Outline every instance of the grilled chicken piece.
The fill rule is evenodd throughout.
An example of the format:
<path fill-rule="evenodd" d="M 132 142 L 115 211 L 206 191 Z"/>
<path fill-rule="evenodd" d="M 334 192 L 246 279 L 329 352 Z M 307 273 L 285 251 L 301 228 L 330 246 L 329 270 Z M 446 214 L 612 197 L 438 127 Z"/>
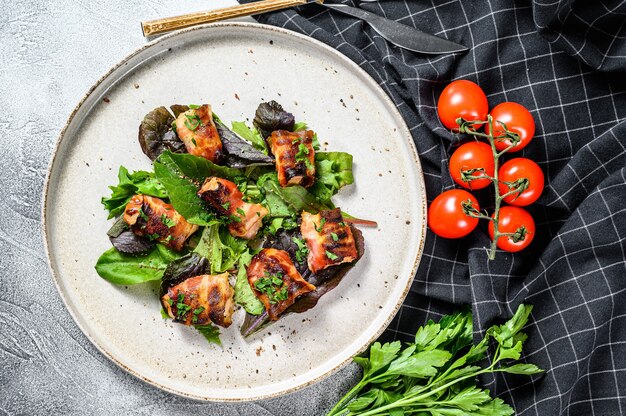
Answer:
<path fill-rule="evenodd" d="M 277 320 L 282 312 L 294 303 L 297 297 L 304 294 L 315 290 L 315 286 L 309 283 L 303 279 L 286 251 L 269 248 L 265 248 L 254 257 L 247 269 L 248 281 L 255 294 L 264 305 L 271 320 Z"/>
<path fill-rule="evenodd" d="M 188 325 L 205 325 L 211 323 L 227 328 L 232 322 L 232 316 L 234 309 L 233 290 L 229 283 L 227 272 L 219 275 L 203 275 L 191 277 L 176 285 L 169 288 L 166 294 L 162 296 L 161 301 L 165 311 L 175 321 Z"/>
<path fill-rule="evenodd" d="M 208 177 L 198 192 L 198 196 L 206 202 L 218 215 L 222 216 L 229 217 L 231 221 L 228 228 L 231 235 L 249 240 L 255 237 L 262 224 L 262 219 L 268 214 L 268 210 L 260 204 L 249 203 L 242 200 L 243 195 L 234 183 L 228 180 L 216 177 Z"/>
<path fill-rule="evenodd" d="M 184 144 L 188 152 L 193 155 L 205 158 L 212 162 L 217 162 L 222 153 L 222 143 L 213 119 L 212 111 L 210 105 L 206 104 L 194 109 L 190 109 L 180 114 L 175 121 L 177 135 Z"/>
<path fill-rule="evenodd" d="M 155 240 L 177 251 L 181 251 L 187 239 L 198 230 L 198 226 L 187 222 L 171 205 L 166 203 L 159 198 L 137 194 L 132 197 L 126 206 L 123 217 L 124 221 L 128 224 L 133 232 L 139 236 L 146 236 L 151 240 Z"/>
<path fill-rule="evenodd" d="M 309 269 L 315 273 L 328 267 L 344 263 L 352 262 L 357 259 L 358 255 L 354 237 L 350 226 L 344 223 L 340 208 L 337 208 L 332 210 L 322 211 L 315 215 L 304 211 L 302 214 L 301 233 L 306 243 L 309 252 L 307 260 Z"/>
<path fill-rule="evenodd" d="M 315 178 L 315 158 L 313 146 L 313 140 L 314 132 L 310 130 L 296 132 L 292 132 L 284 130 L 279 130 L 273 132 L 267 140 L 271 150 L 276 160 L 276 167 L 278 175 L 278 179 L 281 186 L 299 185 L 306 187 L 313 185 Z"/>

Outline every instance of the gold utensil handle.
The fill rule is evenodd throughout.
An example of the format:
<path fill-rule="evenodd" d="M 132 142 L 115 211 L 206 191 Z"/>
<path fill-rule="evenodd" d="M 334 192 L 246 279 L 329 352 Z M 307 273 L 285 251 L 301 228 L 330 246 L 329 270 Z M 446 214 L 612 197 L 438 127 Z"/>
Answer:
<path fill-rule="evenodd" d="M 146 37 L 200 24 L 215 22 L 237 17 L 248 16 L 287 8 L 314 2 L 311 0 L 263 0 L 256 2 L 214 10 L 194 13 L 178 16 L 154 20 L 141 23 L 144 36 Z M 323 0 L 314 0 L 319 3 L 323 3 Z"/>

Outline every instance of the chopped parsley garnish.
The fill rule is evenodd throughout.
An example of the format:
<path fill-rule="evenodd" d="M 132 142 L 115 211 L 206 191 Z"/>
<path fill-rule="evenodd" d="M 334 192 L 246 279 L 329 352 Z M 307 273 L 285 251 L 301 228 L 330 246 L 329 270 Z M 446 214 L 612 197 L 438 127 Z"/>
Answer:
<path fill-rule="evenodd" d="M 230 206 L 230 202 L 227 202 L 221 205 L 224 210 L 228 210 Z"/>
<path fill-rule="evenodd" d="M 193 139 L 192 137 L 191 141 L 194 146 L 197 147 L 197 143 L 194 137 Z"/>
<path fill-rule="evenodd" d="M 295 255 L 297 262 L 302 263 L 306 258 L 309 252 L 309 250 L 307 246 L 306 245 L 304 240 L 293 236 L 292 241 L 297 245 L 298 249 L 299 250 L 295 251 Z"/>
<path fill-rule="evenodd" d="M 315 230 L 319 233 L 321 233 L 326 222 L 326 219 L 322 217 L 320 222 L 319 225 L 315 225 Z"/>
<path fill-rule="evenodd" d="M 303 143 L 299 143 L 298 147 L 298 151 L 295 156 L 295 160 L 299 162 L 303 162 L 306 166 L 308 170 L 313 168 L 313 166 L 308 156 L 310 152 L 309 148 Z"/>
<path fill-rule="evenodd" d="M 191 306 L 188 305 L 184 303 L 184 299 L 185 297 L 184 293 L 178 293 L 176 307 L 176 315 L 177 319 L 182 320 L 183 320 L 185 315 L 191 310 Z"/>
<path fill-rule="evenodd" d="M 197 323 L 199 314 L 203 312 L 206 309 L 202 306 L 200 306 L 200 307 L 193 310 L 192 323 Z"/>
<path fill-rule="evenodd" d="M 202 123 L 200 118 L 198 115 L 194 114 L 193 115 L 185 114 L 186 119 L 184 123 L 187 128 L 192 131 L 195 131 Z"/>
<path fill-rule="evenodd" d="M 339 240 L 339 238 L 337 234 L 333 232 L 330 233 L 331 237 L 335 242 Z"/>
<path fill-rule="evenodd" d="M 230 218 L 231 220 L 239 223 L 242 222 L 242 218 L 236 215 L 231 215 Z"/>
<path fill-rule="evenodd" d="M 247 216 L 246 215 L 246 212 L 241 208 L 237 208 L 236 211 L 239 214 L 243 217 Z"/>
<path fill-rule="evenodd" d="M 172 235 L 168 235 L 164 240 L 165 243 L 169 243 L 173 238 Z"/>
<path fill-rule="evenodd" d="M 282 273 L 271 274 L 266 271 L 264 276 L 258 279 L 253 283 L 256 290 L 266 295 L 268 298 L 270 304 L 275 304 L 280 301 L 288 300 L 288 289 L 282 279 Z"/>
<path fill-rule="evenodd" d="M 338 256 L 326 250 L 325 253 L 327 257 L 331 260 L 335 260 L 339 258 Z"/>
<path fill-rule="evenodd" d="M 173 299 L 169 298 L 167 301 L 170 306 L 172 306 L 174 302 Z"/>
<path fill-rule="evenodd" d="M 139 211 L 139 214 L 142 219 L 147 222 L 148 222 L 149 218 L 143 210 L 143 206 L 142 206 Z"/>
<path fill-rule="evenodd" d="M 161 237 L 160 236 L 158 233 L 154 233 L 152 234 L 148 234 L 146 235 L 149 240 L 152 241 L 156 240 Z"/>
<path fill-rule="evenodd" d="M 166 226 L 169 228 L 171 228 L 175 226 L 176 224 L 176 222 L 174 221 L 165 214 L 162 214 L 161 218 L 161 222 Z"/>
<path fill-rule="evenodd" d="M 175 133 L 177 132 L 177 128 L 176 121 L 173 121 L 171 124 L 172 129 Z"/>

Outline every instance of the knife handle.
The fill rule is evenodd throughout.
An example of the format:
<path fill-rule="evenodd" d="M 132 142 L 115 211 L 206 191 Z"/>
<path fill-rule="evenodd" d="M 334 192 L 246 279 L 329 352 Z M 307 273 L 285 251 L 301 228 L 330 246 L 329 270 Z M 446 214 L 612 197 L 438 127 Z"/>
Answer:
<path fill-rule="evenodd" d="M 237 17 L 249 16 L 306 4 L 312 2 L 321 3 L 325 0 L 264 0 L 246 4 L 208 11 L 194 13 L 172 17 L 147 21 L 141 23 L 143 34 L 146 37 L 200 24 L 220 21 Z"/>

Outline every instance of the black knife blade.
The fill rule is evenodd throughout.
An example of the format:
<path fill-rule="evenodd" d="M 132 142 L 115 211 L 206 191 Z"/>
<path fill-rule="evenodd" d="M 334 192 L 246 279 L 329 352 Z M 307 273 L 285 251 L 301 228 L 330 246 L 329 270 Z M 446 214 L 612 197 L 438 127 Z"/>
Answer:
<path fill-rule="evenodd" d="M 360 19 L 366 22 L 378 33 L 384 38 L 390 42 L 400 47 L 416 52 L 426 54 L 440 54 L 466 51 L 468 48 L 464 46 L 424 32 L 415 28 L 402 24 L 367 11 L 346 5 L 338 4 L 320 3 L 325 7 Z"/>

